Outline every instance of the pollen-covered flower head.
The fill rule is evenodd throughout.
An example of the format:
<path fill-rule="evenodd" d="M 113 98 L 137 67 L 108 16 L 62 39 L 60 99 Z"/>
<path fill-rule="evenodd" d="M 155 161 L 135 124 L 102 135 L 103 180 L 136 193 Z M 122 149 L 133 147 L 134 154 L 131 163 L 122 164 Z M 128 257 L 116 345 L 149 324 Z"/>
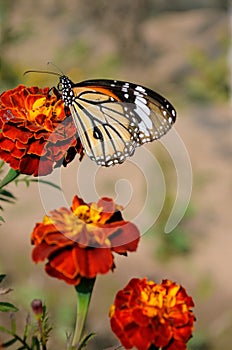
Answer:
<path fill-rule="evenodd" d="M 52 172 L 53 168 L 62 165 L 66 166 L 75 156 L 77 152 L 82 155 L 83 150 L 80 141 L 77 137 L 77 132 L 71 117 L 67 117 L 68 109 L 65 113 L 62 99 L 55 89 L 51 93 L 49 88 L 41 89 L 37 87 L 26 87 L 21 85 L 0 95 L 0 158 L 9 164 L 11 168 L 17 170 L 21 173 L 35 176 L 42 175 L 46 175 Z"/>
<path fill-rule="evenodd" d="M 113 252 L 120 254 L 126 255 L 128 251 L 136 251 L 139 240 L 139 232 L 137 228 L 134 224 L 123 220 L 120 210 L 121 208 L 114 203 L 112 199 L 106 198 L 102 198 L 96 203 L 86 203 L 75 195 L 71 208 L 62 208 L 52 211 L 50 215 L 45 217 L 42 223 L 38 223 L 35 227 L 32 233 L 32 244 L 35 245 L 32 254 L 33 261 L 38 262 L 47 259 L 48 261 L 45 267 L 46 272 L 51 276 L 65 280 L 67 283 L 75 285 L 79 284 L 82 278 L 94 278 L 98 274 L 104 274 L 115 267 L 114 263 Z"/>
<path fill-rule="evenodd" d="M 193 323 L 195 319 L 191 309 L 194 305 L 192 298 L 188 296 L 184 288 L 169 280 L 163 280 L 161 284 L 156 284 L 155 282 L 144 279 L 133 278 L 125 288 L 117 293 L 114 303 L 110 310 L 110 316 L 111 328 L 120 340 L 123 346 L 127 349 L 134 347 L 139 350 L 159 349 L 168 350 L 182 350 L 186 349 L 186 344 L 192 335 L 193 327 Z"/>

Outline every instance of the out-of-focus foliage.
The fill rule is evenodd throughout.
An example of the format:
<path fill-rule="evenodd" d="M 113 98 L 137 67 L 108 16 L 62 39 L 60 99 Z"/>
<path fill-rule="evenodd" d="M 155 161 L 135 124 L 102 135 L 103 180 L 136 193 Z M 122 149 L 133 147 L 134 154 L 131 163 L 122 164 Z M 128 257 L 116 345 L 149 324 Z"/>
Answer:
<path fill-rule="evenodd" d="M 194 50 L 190 57 L 190 61 L 195 72 L 191 76 L 187 77 L 185 82 L 187 95 L 188 99 L 199 102 L 217 102 L 224 101 L 228 100 L 229 96 L 229 83 L 228 78 L 229 74 L 229 70 L 226 53 L 226 50 L 222 50 L 220 54 L 213 58 L 209 57 L 204 51 Z"/>
<path fill-rule="evenodd" d="M 17 85 L 19 82 L 17 71 L 17 57 L 15 57 L 15 63 L 13 66 L 11 61 L 9 62 L 5 54 L 9 46 L 14 45 L 15 42 L 21 40 L 27 35 L 25 30 L 23 28 L 16 31 L 13 31 L 11 26 L 8 21 L 8 17 L 13 8 L 16 4 L 15 2 L 4 0 L 0 0 L 0 25 L 1 31 L 0 50 L 1 54 L 0 59 L 0 77 L 1 83 L 4 88 L 5 89 L 9 88 L 14 85 Z"/>

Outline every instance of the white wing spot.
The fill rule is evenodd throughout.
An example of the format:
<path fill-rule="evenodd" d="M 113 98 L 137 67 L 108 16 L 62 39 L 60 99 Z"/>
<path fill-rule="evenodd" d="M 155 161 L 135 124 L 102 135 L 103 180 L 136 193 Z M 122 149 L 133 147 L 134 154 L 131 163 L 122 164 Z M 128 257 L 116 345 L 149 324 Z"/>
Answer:
<path fill-rule="evenodd" d="M 125 87 L 123 87 L 120 89 L 124 92 L 128 92 L 128 88 L 124 86 Z"/>
<path fill-rule="evenodd" d="M 135 90 L 142 92 L 145 92 L 146 91 L 143 87 L 139 86 L 136 86 Z"/>
<path fill-rule="evenodd" d="M 146 99 L 140 96 L 137 96 L 135 99 L 135 103 L 140 106 L 142 107 L 147 105 L 147 103 Z"/>

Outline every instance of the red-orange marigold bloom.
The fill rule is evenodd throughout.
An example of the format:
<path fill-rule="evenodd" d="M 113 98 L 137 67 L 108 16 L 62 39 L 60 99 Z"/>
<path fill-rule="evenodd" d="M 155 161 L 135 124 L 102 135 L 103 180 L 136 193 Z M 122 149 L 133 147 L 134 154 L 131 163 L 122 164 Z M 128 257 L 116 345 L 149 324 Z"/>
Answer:
<path fill-rule="evenodd" d="M 50 216 L 45 216 L 42 223 L 37 223 L 32 233 L 32 242 L 35 246 L 32 253 L 32 257 L 35 263 L 47 259 L 48 261 L 45 267 L 46 272 L 51 276 L 62 279 L 67 283 L 74 285 L 80 284 L 81 278 L 94 278 L 98 274 L 104 274 L 115 267 L 112 251 L 121 254 L 126 255 L 128 251 L 136 251 L 139 240 L 139 232 L 136 226 L 132 223 L 123 220 L 120 210 L 121 208 L 114 203 L 113 200 L 105 197 L 100 199 L 97 203 L 86 204 L 82 199 L 75 196 L 71 208 L 62 208 L 52 211 Z"/>
<path fill-rule="evenodd" d="M 140 350 L 156 349 L 171 350 L 182 350 L 186 349 L 186 344 L 192 335 L 193 327 L 193 323 L 195 319 L 191 309 L 194 305 L 192 298 L 188 296 L 184 288 L 169 280 L 163 280 L 161 284 L 156 284 L 155 282 L 144 279 L 139 279 L 133 278 L 125 288 L 117 293 L 114 303 L 111 307 L 110 312 L 110 316 L 111 328 L 120 340 L 123 346 L 127 349 L 134 347 Z"/>
<path fill-rule="evenodd" d="M 66 166 L 75 156 L 77 152 L 82 154 L 82 146 L 79 139 L 77 139 L 77 132 L 71 117 L 67 119 L 64 109 L 63 102 L 59 95 L 54 92 L 50 92 L 49 88 L 41 89 L 37 87 L 26 87 L 21 85 L 0 95 L 0 158 L 7 162 L 13 169 L 17 170 L 21 173 L 35 176 L 42 175 L 46 175 L 52 172 L 53 168 L 62 165 Z"/>

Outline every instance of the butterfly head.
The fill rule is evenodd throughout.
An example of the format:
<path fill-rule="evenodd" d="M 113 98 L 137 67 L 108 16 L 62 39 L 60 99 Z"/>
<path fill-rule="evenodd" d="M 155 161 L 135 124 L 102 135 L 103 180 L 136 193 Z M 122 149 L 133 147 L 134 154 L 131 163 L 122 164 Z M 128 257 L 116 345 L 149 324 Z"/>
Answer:
<path fill-rule="evenodd" d="M 72 82 L 67 76 L 63 75 L 61 77 L 60 75 L 58 86 L 57 85 L 58 90 L 62 93 L 62 98 L 64 102 L 64 104 L 68 107 L 73 104 L 75 100 L 74 93 L 72 89 L 73 84 Z"/>

